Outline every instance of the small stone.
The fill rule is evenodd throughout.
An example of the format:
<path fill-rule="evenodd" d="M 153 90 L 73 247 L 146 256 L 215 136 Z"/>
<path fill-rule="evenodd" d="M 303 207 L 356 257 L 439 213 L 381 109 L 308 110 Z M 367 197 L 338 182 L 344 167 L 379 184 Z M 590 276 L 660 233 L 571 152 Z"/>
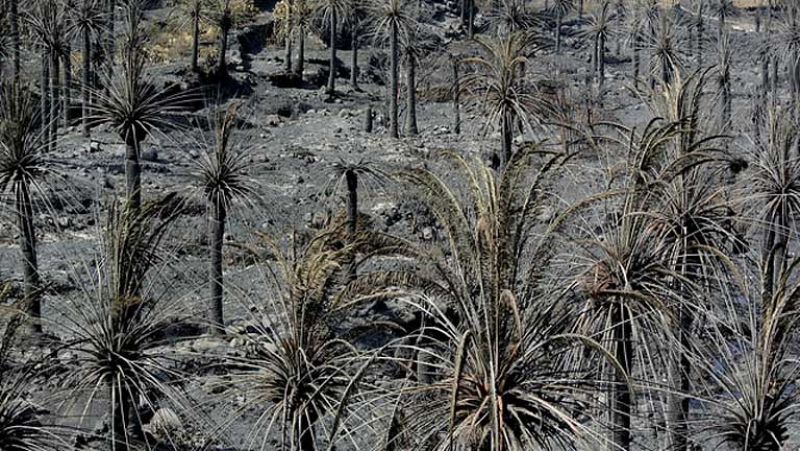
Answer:
<path fill-rule="evenodd" d="M 422 230 L 422 236 L 423 240 L 428 241 L 429 241 L 433 240 L 434 236 L 433 229 L 430 227 L 424 227 Z"/>
<path fill-rule="evenodd" d="M 158 151 L 154 148 L 152 147 L 145 150 L 141 153 L 141 157 L 143 161 L 154 162 L 158 161 Z"/>

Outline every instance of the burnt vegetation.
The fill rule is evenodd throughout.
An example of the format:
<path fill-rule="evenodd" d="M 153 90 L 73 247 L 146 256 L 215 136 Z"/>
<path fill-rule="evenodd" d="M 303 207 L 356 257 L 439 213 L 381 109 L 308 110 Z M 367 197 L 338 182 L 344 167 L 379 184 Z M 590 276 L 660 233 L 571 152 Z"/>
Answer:
<path fill-rule="evenodd" d="M 800 335 L 800 4 L 779 0 L 0 0 L 0 451 L 137 450 L 424 451 L 708 450 L 777 451 L 800 448 Z"/>

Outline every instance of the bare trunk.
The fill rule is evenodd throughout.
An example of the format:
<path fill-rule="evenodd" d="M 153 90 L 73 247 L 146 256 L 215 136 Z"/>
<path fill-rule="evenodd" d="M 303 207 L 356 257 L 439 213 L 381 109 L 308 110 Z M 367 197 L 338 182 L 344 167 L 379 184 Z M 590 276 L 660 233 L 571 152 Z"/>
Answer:
<path fill-rule="evenodd" d="M 141 143 L 139 139 L 133 131 L 128 131 L 128 136 L 125 137 L 126 145 L 126 163 L 125 167 L 126 185 L 126 194 L 131 209 L 138 211 L 141 204 L 141 169 L 139 157 L 139 152 Z"/>
<path fill-rule="evenodd" d="M 469 0 L 469 5 L 470 5 L 469 9 L 468 22 L 468 36 L 471 40 L 474 36 L 475 20 L 475 15 L 476 11 L 475 10 L 476 6 L 474 0 Z"/>
<path fill-rule="evenodd" d="M 211 285 L 211 291 L 209 311 L 209 319 L 211 327 L 211 331 L 216 334 L 224 334 L 223 297 L 223 251 L 224 235 L 226 220 L 226 210 L 225 205 L 218 201 L 214 201 L 211 206 L 210 228 L 209 244 L 210 242 L 210 270 L 209 274 Z"/>
<path fill-rule="evenodd" d="M 301 25 L 299 28 L 298 43 L 298 55 L 296 67 L 296 73 L 300 78 L 300 80 L 303 80 L 303 76 L 305 59 L 305 35 L 306 33 L 305 26 Z"/>
<path fill-rule="evenodd" d="M 9 0 L 9 14 L 12 55 L 12 78 L 16 81 L 20 77 L 21 55 L 21 44 L 19 28 L 19 23 L 18 0 Z"/>
<path fill-rule="evenodd" d="M 358 61 L 359 39 L 358 35 L 358 31 L 359 25 L 355 25 L 351 31 L 351 64 L 350 83 L 352 88 L 356 91 L 360 91 L 358 83 L 359 70 Z"/>
<path fill-rule="evenodd" d="M 612 437 L 613 450 L 629 451 L 631 447 L 631 427 L 632 395 L 626 378 L 630 375 L 633 355 L 632 342 L 632 327 L 629 316 L 620 301 L 615 307 L 612 316 L 612 322 L 614 345 L 614 355 L 620 369 L 614 371 L 615 376 L 611 400 L 611 411 L 613 432 Z"/>
<path fill-rule="evenodd" d="M 54 149 L 57 139 L 58 131 L 60 103 L 59 82 L 60 67 L 59 62 L 59 58 L 55 51 L 51 49 L 50 56 L 51 60 L 50 65 L 50 98 L 51 104 L 50 108 L 51 113 L 50 122 L 50 140 L 52 149 Z"/>
<path fill-rule="evenodd" d="M 512 154 L 513 132 L 513 121 L 508 112 L 502 115 L 501 121 L 502 157 L 502 163 L 504 167 L 510 161 Z"/>
<path fill-rule="evenodd" d="M 327 89 L 328 95 L 333 95 L 335 91 L 336 63 L 336 38 L 337 16 L 335 8 L 332 8 L 330 12 L 329 49 L 330 53 L 329 74 Z"/>
<path fill-rule="evenodd" d="M 555 42 L 555 46 L 556 54 L 561 54 L 561 35 L 562 17 L 562 13 L 559 8 L 556 12 L 556 19 Z"/>
<path fill-rule="evenodd" d="M 90 94 L 91 72 L 91 56 L 92 48 L 91 43 L 90 28 L 85 28 L 82 33 L 83 37 L 83 53 L 82 94 L 82 124 L 83 136 L 87 138 L 90 136 L 89 124 L 90 106 Z"/>
<path fill-rule="evenodd" d="M 116 17 L 115 19 L 116 0 L 108 0 L 108 9 L 107 14 L 108 26 L 106 32 L 106 46 L 105 55 L 109 72 L 109 74 L 113 66 L 115 51 L 115 25 Z"/>
<path fill-rule="evenodd" d="M 40 103 L 42 127 L 43 136 L 47 136 L 47 130 L 49 130 L 50 114 L 50 107 L 49 94 L 50 90 L 49 86 L 50 74 L 50 61 L 48 49 L 42 49 L 41 61 L 40 94 Z"/>
<path fill-rule="evenodd" d="M 453 97 L 454 119 L 454 131 L 457 135 L 461 133 L 461 124 L 460 101 L 460 85 L 459 62 L 457 58 L 453 58 L 452 64 L 453 72 Z"/>
<path fill-rule="evenodd" d="M 399 32 L 397 23 L 392 21 L 390 39 L 390 78 L 390 136 L 393 138 L 399 138 L 398 116 L 399 74 L 399 59 L 398 36 Z"/>
<path fill-rule="evenodd" d="M 194 3 L 191 16 L 192 22 L 192 44 L 191 65 L 191 69 L 193 72 L 197 72 L 199 67 L 199 51 L 200 29 L 201 2 L 198 0 Z"/>
<path fill-rule="evenodd" d="M 71 45 L 66 45 L 65 54 L 63 57 L 63 72 L 64 76 L 63 93 L 63 113 L 64 127 L 69 127 L 70 121 L 71 104 L 72 102 L 71 93 L 73 88 L 72 84 L 72 72 L 71 49 Z"/>
<path fill-rule="evenodd" d="M 414 56 L 411 52 L 407 52 L 407 65 L 406 82 L 407 86 L 406 95 L 406 110 L 405 133 L 408 135 L 416 135 L 418 131 L 416 112 L 416 60 Z"/>
<path fill-rule="evenodd" d="M 230 18 L 230 11 L 224 11 L 223 15 L 221 27 L 218 69 L 218 73 L 221 77 L 227 74 L 227 63 L 226 58 L 228 39 L 230 28 L 229 24 Z"/>
<path fill-rule="evenodd" d="M 111 402 L 109 403 L 110 415 L 113 420 L 111 434 L 111 451 L 128 451 L 129 448 L 128 443 L 129 438 L 127 432 L 129 424 L 128 418 L 128 414 L 132 406 L 130 400 L 130 394 L 126 392 L 125 387 L 120 388 L 117 383 L 112 382 L 110 385 L 110 396 Z"/>
<path fill-rule="evenodd" d="M 21 183 L 16 190 L 16 208 L 20 232 L 19 241 L 22 257 L 24 292 L 25 303 L 27 312 L 30 316 L 30 330 L 35 333 L 41 332 L 41 306 L 38 291 L 39 280 L 37 259 L 35 230 L 33 222 L 33 209 L 29 187 Z"/>

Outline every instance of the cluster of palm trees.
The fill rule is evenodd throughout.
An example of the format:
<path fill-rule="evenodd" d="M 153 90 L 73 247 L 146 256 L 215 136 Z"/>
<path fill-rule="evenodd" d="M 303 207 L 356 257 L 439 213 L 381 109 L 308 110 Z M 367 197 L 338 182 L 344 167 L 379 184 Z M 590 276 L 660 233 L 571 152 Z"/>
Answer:
<path fill-rule="evenodd" d="M 490 165 L 450 150 L 428 167 L 392 171 L 367 162 L 335 164 L 331 188 L 346 187 L 346 209 L 311 238 L 289 243 L 264 235 L 244 248 L 268 281 L 268 297 L 252 301 L 248 327 L 233 327 L 224 310 L 223 248 L 228 217 L 239 206 L 258 207 L 260 192 L 238 125 L 244 104 L 211 107 L 211 138 L 203 142 L 190 191 L 143 199 L 140 156 L 150 138 L 187 125 L 194 93 L 158 87 L 147 73 L 147 36 L 143 3 L 90 0 L 70 2 L 4 0 L 0 20 L 10 31 L 0 44 L 3 77 L 0 98 L 0 190 L 19 234 L 24 289 L 0 288 L 0 448 L 17 451 L 79 449 L 208 449 L 231 442 L 242 449 L 328 450 L 337 449 L 419 450 L 708 449 L 779 450 L 797 446 L 797 324 L 800 280 L 796 250 L 800 212 L 799 7 L 766 1 L 767 19 L 758 21 L 760 87 L 751 94 L 754 118 L 738 136 L 735 100 L 742 90 L 731 77 L 738 57 L 728 25 L 737 8 L 728 0 L 694 2 L 692 11 L 648 0 L 577 2 L 553 0 L 544 7 L 514 0 L 481 4 L 468 0 L 460 3 L 464 36 L 475 40 L 445 48 L 458 130 L 462 98 L 500 138 Z M 81 286 L 76 300 L 49 293 L 38 270 L 36 211 L 49 209 L 47 183 L 58 176 L 59 127 L 80 121 L 84 134 L 105 123 L 125 146 L 125 195 L 109 203 L 102 250 L 89 268 L 74 270 Z M 348 24 L 355 56 L 361 32 L 388 49 L 389 138 L 400 137 L 400 66 L 406 57 L 406 135 L 416 135 L 416 62 L 432 50 L 424 44 L 423 8 L 404 0 L 378 0 L 359 6 L 345 0 L 289 0 L 278 5 L 278 33 L 286 42 L 285 69 L 303 74 L 305 34 L 322 22 L 330 45 L 329 96 L 336 93 L 338 30 Z M 157 281 L 178 276 L 181 261 L 166 246 L 173 227 L 199 198 L 208 214 L 209 292 L 201 312 Z M 359 187 L 366 182 L 424 205 L 441 235 L 433 244 L 382 232 L 359 209 Z M 575 100 L 530 82 L 530 68 L 539 54 L 560 54 L 573 42 L 589 54 L 591 95 Z M 650 110 L 646 123 L 618 123 L 604 106 L 607 52 L 631 54 L 631 87 Z M 225 53 L 234 22 L 230 0 L 220 0 L 218 74 L 226 70 Z M 199 21 L 208 3 L 191 3 L 194 42 L 190 68 L 198 70 Z M 73 89 L 72 41 L 82 42 L 81 87 Z M 203 350 L 197 336 L 179 328 L 202 323 L 214 347 Z M 105 428 L 94 428 L 95 410 L 105 408 Z M 22 62 L 22 54 L 42 57 L 32 68 Z M 38 86 L 26 80 L 34 67 L 42 74 Z M 716 39 L 704 35 L 712 20 L 719 25 Z M 355 89 L 359 75 L 354 55 L 350 81 Z M 73 93 L 80 93 L 82 111 L 72 111 Z M 34 393 L 33 384 L 49 380 L 46 393 Z M 43 298 L 57 319 L 42 316 Z M 38 342 L 53 352 L 31 355 Z M 386 314 L 380 322 L 359 313 Z M 567 25 L 579 31 L 562 35 Z"/>

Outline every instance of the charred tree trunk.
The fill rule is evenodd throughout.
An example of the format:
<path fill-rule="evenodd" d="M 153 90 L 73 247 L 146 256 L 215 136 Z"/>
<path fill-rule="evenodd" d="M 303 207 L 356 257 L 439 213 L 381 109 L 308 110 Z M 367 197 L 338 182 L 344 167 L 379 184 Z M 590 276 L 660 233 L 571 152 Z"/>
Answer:
<path fill-rule="evenodd" d="M 49 85 L 50 81 L 50 62 L 49 51 L 46 49 L 42 49 L 41 62 L 40 87 L 40 106 L 41 112 L 42 132 L 44 137 L 49 136 L 49 123 L 51 119 L 50 112 L 50 106 L 49 95 L 50 89 Z"/>
<path fill-rule="evenodd" d="M 226 57 L 229 33 L 232 26 L 232 19 L 230 10 L 226 8 L 223 12 L 220 25 L 220 36 L 218 69 L 217 72 L 220 77 L 227 75 L 227 64 Z"/>
<path fill-rule="evenodd" d="M 39 279 L 37 258 L 35 228 L 33 222 L 33 209 L 29 187 L 21 183 L 16 190 L 16 209 L 20 231 L 19 242 L 22 255 L 24 294 L 26 310 L 30 317 L 30 331 L 36 333 L 41 332 L 41 306 L 38 294 Z"/>
<path fill-rule="evenodd" d="M 360 91 L 358 82 L 359 70 L 358 61 L 359 39 L 358 33 L 360 25 L 356 24 L 351 31 L 351 65 L 350 82 L 352 89 L 356 91 Z"/>
<path fill-rule="evenodd" d="M 502 147 L 502 163 L 504 166 L 510 161 L 513 151 L 512 147 L 513 141 L 513 119 L 508 112 L 502 115 L 501 131 Z"/>
<path fill-rule="evenodd" d="M 21 43 L 19 25 L 19 21 L 18 0 L 9 0 L 9 13 L 11 48 L 12 54 L 11 58 L 12 62 L 12 80 L 19 80 L 21 64 Z"/>
<path fill-rule="evenodd" d="M 406 78 L 407 89 L 406 90 L 406 115 L 405 128 L 404 130 L 407 135 L 415 135 L 418 133 L 418 129 L 416 113 L 416 59 L 412 51 L 408 50 L 406 56 L 407 60 L 406 69 L 407 69 Z"/>
<path fill-rule="evenodd" d="M 49 133 L 51 146 L 54 150 L 57 139 L 59 119 L 60 101 L 59 83 L 60 67 L 58 54 L 57 54 L 54 49 L 50 51 L 50 100 L 51 104 L 50 109 L 50 131 Z"/>
<path fill-rule="evenodd" d="M 399 76 L 399 32 L 397 23 L 393 21 L 391 25 L 390 40 L 390 78 L 390 136 L 393 138 L 399 138 L 398 116 Z"/>
<path fill-rule="evenodd" d="M 298 54 L 297 63 L 295 69 L 296 73 L 299 77 L 300 80 L 303 80 L 304 67 L 305 59 L 305 26 L 301 25 L 299 28 L 298 43 Z"/>
<path fill-rule="evenodd" d="M 210 329 L 212 333 L 220 335 L 224 333 L 223 298 L 223 290 L 224 286 L 223 275 L 223 252 L 224 236 L 226 220 L 226 207 L 221 201 L 215 200 L 211 206 L 211 211 L 209 236 L 210 252 L 210 270 L 209 274 L 211 285 L 211 292 L 209 310 Z"/>
<path fill-rule="evenodd" d="M 127 136 L 124 137 L 126 145 L 126 162 L 125 166 L 126 186 L 126 194 L 129 206 L 133 211 L 139 211 L 141 203 L 141 167 L 139 157 L 139 152 L 141 143 L 135 131 L 129 130 Z"/>
<path fill-rule="evenodd" d="M 562 12 L 559 7 L 556 12 L 556 17 L 555 44 L 555 48 L 556 54 L 561 54 L 561 38 L 562 16 Z"/>
<path fill-rule="evenodd" d="M 89 124 L 90 106 L 91 62 L 91 54 L 92 50 L 90 30 L 87 26 L 82 32 L 83 44 L 83 57 L 82 62 L 83 66 L 82 75 L 82 126 L 83 136 L 87 138 L 90 136 Z"/>
<path fill-rule="evenodd" d="M 614 371 L 614 382 L 611 399 L 612 435 L 612 442 L 615 449 L 625 451 L 631 450 L 631 428 L 632 394 L 627 381 L 631 371 L 633 353 L 632 344 L 632 330 L 631 319 L 621 302 L 617 302 L 612 313 L 612 331 L 614 343 L 614 355 L 620 368 Z"/>
<path fill-rule="evenodd" d="M 64 127 L 69 127 L 72 98 L 71 93 L 73 88 L 72 73 L 71 47 L 68 43 L 65 49 L 65 53 L 63 56 L 63 72 L 64 76 L 63 93 L 63 115 Z"/>
<path fill-rule="evenodd" d="M 329 73 L 327 89 L 328 95 L 332 95 L 335 93 L 336 63 L 336 40 L 337 18 L 337 13 L 335 8 L 331 8 L 330 14 L 329 33 L 329 50 L 330 54 Z"/>
<path fill-rule="evenodd" d="M 195 0 L 191 13 L 192 27 L 192 42 L 191 65 L 191 70 L 196 73 L 199 69 L 199 52 L 200 30 L 200 21 L 202 4 L 200 0 Z"/>
<path fill-rule="evenodd" d="M 461 89 L 460 85 L 459 62 L 457 58 L 452 58 L 453 80 L 453 97 L 454 119 L 454 133 L 459 134 L 461 133 L 461 118 L 460 99 Z"/>

